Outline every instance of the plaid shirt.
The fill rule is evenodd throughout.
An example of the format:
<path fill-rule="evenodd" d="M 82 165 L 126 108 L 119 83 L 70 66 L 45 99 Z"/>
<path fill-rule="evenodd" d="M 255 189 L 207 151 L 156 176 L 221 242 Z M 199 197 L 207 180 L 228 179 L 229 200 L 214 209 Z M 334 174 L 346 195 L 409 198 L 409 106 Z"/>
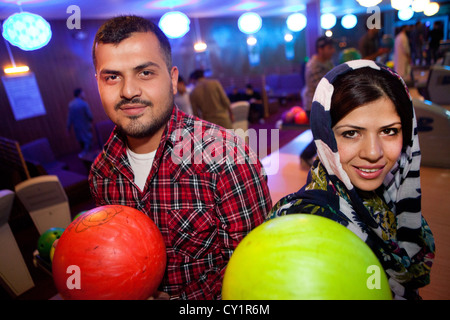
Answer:
<path fill-rule="evenodd" d="M 222 128 L 185 114 L 174 107 L 171 119 L 168 123 L 156 153 L 145 187 L 142 192 L 134 182 L 134 175 L 127 156 L 125 140 L 115 130 L 92 166 L 89 177 L 90 189 L 97 206 L 112 204 L 118 204 L 133 207 L 145 213 L 155 222 L 162 234 L 167 248 L 167 263 L 166 272 L 159 290 L 169 293 L 172 299 L 220 299 L 223 276 L 227 263 L 236 247 L 246 234 L 264 221 L 272 206 L 271 199 L 264 170 L 256 156 L 242 141 Z"/>

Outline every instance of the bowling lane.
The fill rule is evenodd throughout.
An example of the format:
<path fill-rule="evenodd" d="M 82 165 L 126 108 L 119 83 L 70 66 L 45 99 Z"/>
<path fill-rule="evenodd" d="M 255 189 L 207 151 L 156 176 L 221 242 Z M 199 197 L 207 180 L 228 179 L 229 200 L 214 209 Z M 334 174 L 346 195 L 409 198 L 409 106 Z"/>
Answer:
<path fill-rule="evenodd" d="M 290 142 L 275 152 L 273 152 L 262 160 L 262 163 L 268 174 L 268 183 L 273 203 L 274 204 L 286 195 L 297 191 L 305 184 L 308 172 L 300 169 L 299 155 L 306 147 L 312 139 L 311 130 L 306 130 Z"/>

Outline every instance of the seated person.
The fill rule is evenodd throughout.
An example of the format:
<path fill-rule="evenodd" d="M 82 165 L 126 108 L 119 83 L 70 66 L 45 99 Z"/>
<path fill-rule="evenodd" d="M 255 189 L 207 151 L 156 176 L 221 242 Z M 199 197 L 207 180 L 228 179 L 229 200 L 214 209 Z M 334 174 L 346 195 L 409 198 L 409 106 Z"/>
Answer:
<path fill-rule="evenodd" d="M 264 111 L 263 107 L 261 94 L 257 91 L 254 90 L 252 85 L 247 83 L 246 88 L 244 94 L 244 100 L 248 101 L 250 104 L 249 119 L 248 117 L 249 122 L 254 123 L 258 122 L 263 123 L 264 123 Z"/>

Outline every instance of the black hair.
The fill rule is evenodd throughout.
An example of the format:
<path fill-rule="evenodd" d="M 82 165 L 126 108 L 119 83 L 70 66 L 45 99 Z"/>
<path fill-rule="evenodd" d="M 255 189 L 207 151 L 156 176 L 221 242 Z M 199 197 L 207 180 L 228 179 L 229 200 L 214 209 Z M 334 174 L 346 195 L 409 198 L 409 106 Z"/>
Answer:
<path fill-rule="evenodd" d="M 82 89 L 80 88 L 75 88 L 73 93 L 74 95 L 74 97 L 79 97 L 82 92 Z"/>
<path fill-rule="evenodd" d="M 160 48 L 162 51 L 168 69 L 172 69 L 172 58 L 170 42 L 166 36 L 156 24 L 142 17 L 132 15 L 128 16 L 119 16 L 106 21 L 99 29 L 96 33 L 92 49 L 92 55 L 94 66 L 96 65 L 95 49 L 98 43 L 113 44 L 117 44 L 131 36 L 132 33 L 137 32 L 151 32 L 156 36 L 160 44 Z"/>
<path fill-rule="evenodd" d="M 377 100 L 383 97 L 389 98 L 393 103 L 402 123 L 403 143 L 404 147 L 411 144 L 413 111 L 412 103 L 402 81 L 396 76 L 386 71 L 380 71 L 369 67 L 365 67 L 350 71 L 337 77 L 333 84 L 334 90 L 331 101 L 331 106 L 330 113 L 332 121 L 332 127 L 349 113 L 356 108 Z"/>
<path fill-rule="evenodd" d="M 193 71 L 190 76 L 191 79 L 196 80 L 197 80 L 204 77 L 204 71 L 200 69 L 196 69 L 198 70 Z"/>

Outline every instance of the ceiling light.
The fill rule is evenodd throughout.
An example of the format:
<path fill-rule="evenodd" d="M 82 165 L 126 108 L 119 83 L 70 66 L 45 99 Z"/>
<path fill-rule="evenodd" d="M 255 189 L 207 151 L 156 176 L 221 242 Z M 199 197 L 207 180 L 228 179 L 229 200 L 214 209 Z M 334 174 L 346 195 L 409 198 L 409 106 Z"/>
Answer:
<path fill-rule="evenodd" d="M 51 28 L 49 24 L 45 19 L 38 15 L 27 12 L 20 12 L 22 13 L 17 13 L 10 16 L 3 22 L 3 37 L 11 44 L 18 47 L 23 50 L 28 51 L 35 50 L 43 47 L 48 44 L 52 36 Z"/>
<path fill-rule="evenodd" d="M 257 39 L 255 37 L 251 36 L 247 38 L 247 44 L 250 46 L 255 46 L 257 43 Z"/>
<path fill-rule="evenodd" d="M 294 39 L 293 38 L 292 34 L 287 33 L 286 35 L 285 33 L 284 39 L 286 42 L 290 42 Z"/>
<path fill-rule="evenodd" d="M 383 1 L 381 0 L 357 0 L 358 3 L 362 6 L 367 7 L 371 7 L 375 6 L 381 2 Z"/>
<path fill-rule="evenodd" d="M 351 14 L 347 14 L 343 16 L 341 20 L 341 25 L 346 29 L 351 29 L 355 27 L 357 23 L 357 18 L 355 15 Z"/>
<path fill-rule="evenodd" d="M 202 42 L 198 42 L 194 44 L 194 50 L 197 52 L 204 52 L 207 48 L 207 47 L 206 43 Z"/>
<path fill-rule="evenodd" d="M 161 17 L 159 21 L 159 26 L 164 33 L 165 33 L 167 37 L 172 38 L 180 38 L 184 36 L 190 29 L 189 24 L 190 26 L 190 20 L 184 13 L 177 11 L 168 12 Z"/>
<path fill-rule="evenodd" d="M 321 27 L 324 29 L 330 29 L 334 27 L 336 23 L 337 19 L 335 15 L 331 13 L 321 14 Z"/>
<path fill-rule="evenodd" d="M 440 7 L 438 3 L 434 2 L 430 2 L 425 8 L 424 11 L 424 15 L 429 16 L 435 15 L 439 10 Z"/>
<path fill-rule="evenodd" d="M 413 9 L 410 7 L 407 8 L 399 10 L 397 14 L 399 19 L 403 21 L 405 21 L 409 20 L 413 17 L 414 13 Z"/>
<path fill-rule="evenodd" d="M 429 0 L 414 0 L 412 4 L 412 9 L 416 12 L 420 12 L 424 11 L 426 7 L 429 4 Z"/>
<path fill-rule="evenodd" d="M 298 32 L 303 30 L 306 27 L 307 23 L 307 19 L 305 15 L 301 13 L 294 13 L 290 15 L 287 17 L 286 22 L 288 29 L 294 32 Z"/>
<path fill-rule="evenodd" d="M 248 12 L 241 15 L 238 20 L 238 26 L 240 31 L 247 34 L 253 34 L 259 31 L 262 25 L 262 20 L 260 16 L 256 13 L 250 12 Z"/>
<path fill-rule="evenodd" d="M 408 8 L 411 4 L 412 4 L 413 0 L 391 0 L 391 4 L 392 8 L 397 9 L 395 10 L 400 10 Z"/>
<path fill-rule="evenodd" d="M 4 68 L 5 75 L 6 74 L 11 74 L 24 73 L 29 71 L 29 67 L 27 66 L 22 66 L 18 67 L 14 67 Z"/>

